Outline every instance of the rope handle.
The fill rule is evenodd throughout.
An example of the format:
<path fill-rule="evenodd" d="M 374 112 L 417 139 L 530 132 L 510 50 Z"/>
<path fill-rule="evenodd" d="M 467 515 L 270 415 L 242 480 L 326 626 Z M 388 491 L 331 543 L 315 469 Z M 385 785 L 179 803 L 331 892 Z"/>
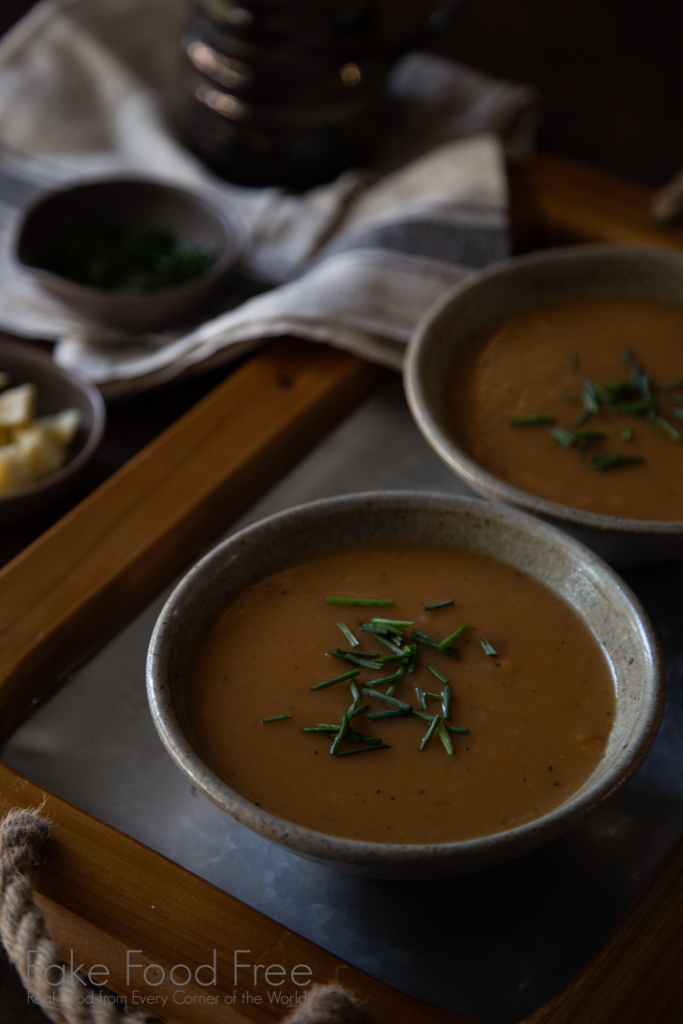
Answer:
<path fill-rule="evenodd" d="M 67 970 L 34 897 L 33 888 L 24 871 L 37 862 L 39 852 L 50 836 L 50 826 L 39 810 L 14 808 L 0 823 L 0 938 L 10 960 L 19 974 L 26 990 L 54 1024 L 146 1024 L 154 1019 L 119 998 L 83 1000 L 83 982 Z M 314 985 L 305 1002 L 286 1017 L 285 1024 L 362 1024 L 367 1019 L 363 1007 L 348 991 L 336 985 Z M 57 984 L 48 983 L 51 968 L 61 977 Z"/>

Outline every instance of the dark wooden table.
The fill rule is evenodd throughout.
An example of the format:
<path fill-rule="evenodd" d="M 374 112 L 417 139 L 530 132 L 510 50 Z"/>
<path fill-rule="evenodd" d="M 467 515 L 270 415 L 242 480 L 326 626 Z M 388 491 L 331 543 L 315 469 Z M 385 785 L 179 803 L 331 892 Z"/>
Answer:
<path fill-rule="evenodd" d="M 591 0 L 467 0 L 444 33 L 424 41 L 424 45 L 495 75 L 536 84 L 542 94 L 544 114 L 540 142 L 544 151 L 578 159 L 655 186 L 669 179 L 683 164 L 683 63 L 680 58 L 680 41 L 683 36 L 683 5 L 675 0 Z M 220 381 L 228 371 L 218 371 L 111 409 L 105 440 L 83 493 L 100 483 Z M 414 0 L 382 0 L 386 37 L 396 49 L 414 37 L 433 5 Z M 4 1024 L 37 1024 L 45 1019 L 40 1011 L 27 1004 L 27 997 L 12 969 L 0 959 L 0 1021 Z M 67 505 L 21 526 L 5 530 L 0 537 L 0 565 L 22 549 L 67 510 Z M 32 5 L 30 0 L 5 0 L 0 7 L 0 32 L 4 32 Z"/>

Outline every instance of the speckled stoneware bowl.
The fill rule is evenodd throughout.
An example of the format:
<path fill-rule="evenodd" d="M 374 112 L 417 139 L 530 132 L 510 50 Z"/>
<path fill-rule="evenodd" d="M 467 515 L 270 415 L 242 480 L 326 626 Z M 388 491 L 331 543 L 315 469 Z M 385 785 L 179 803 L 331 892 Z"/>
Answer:
<path fill-rule="evenodd" d="M 536 496 L 501 480 L 472 460 L 453 438 L 448 427 L 444 384 L 463 344 L 475 334 L 512 313 L 549 301 L 578 297 L 622 296 L 652 299 L 683 305 L 683 253 L 635 246 L 597 245 L 568 247 L 522 256 L 473 276 L 450 290 L 419 324 L 408 352 L 404 375 L 407 398 L 416 423 L 432 448 L 474 491 L 538 515 L 572 533 L 617 568 L 650 564 L 683 556 L 683 521 L 650 521 L 617 517 L 576 509 Z"/>
<path fill-rule="evenodd" d="M 147 671 L 149 701 L 155 725 L 171 757 L 201 791 L 227 813 L 257 833 L 299 855 L 342 870 L 373 877 L 414 879 L 447 876 L 475 870 L 521 855 L 569 829 L 608 797 L 636 771 L 654 739 L 663 709 L 664 677 L 656 636 L 636 598 L 608 566 L 568 535 L 518 511 L 478 499 L 415 492 L 377 492 L 329 499 L 293 508 L 241 531 L 206 555 L 175 589 L 159 617 L 149 648 Z M 602 761 L 588 781 L 560 807 L 532 823 L 480 839 L 435 845 L 395 845 L 355 841 L 315 832 L 272 815 L 238 793 L 209 769 L 196 750 L 186 710 L 186 691 L 190 660 L 208 622 L 227 601 L 286 561 L 327 546 L 375 539 L 420 541 L 454 545 L 491 555 L 532 575 L 567 600 L 592 629 L 613 664 L 618 690 L 616 721 Z"/>
<path fill-rule="evenodd" d="M 24 520 L 65 497 L 77 482 L 94 455 L 102 437 L 106 420 L 105 405 L 97 388 L 85 384 L 57 365 L 45 354 L 26 344 L 0 341 L 0 370 L 10 373 L 10 387 L 32 382 L 37 387 L 37 417 L 52 415 L 68 408 L 78 408 L 81 414 L 81 423 L 75 439 L 70 447 L 65 465 L 56 472 L 34 483 L 0 495 L 0 524 L 4 525 Z"/>

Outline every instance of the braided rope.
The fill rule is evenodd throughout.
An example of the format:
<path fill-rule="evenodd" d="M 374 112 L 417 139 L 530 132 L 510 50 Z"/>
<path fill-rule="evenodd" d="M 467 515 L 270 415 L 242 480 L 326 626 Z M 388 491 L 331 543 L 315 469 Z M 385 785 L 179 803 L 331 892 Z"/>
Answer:
<path fill-rule="evenodd" d="M 62 960 L 35 899 L 31 884 L 24 872 L 37 861 L 38 852 L 50 836 L 50 824 L 35 810 L 14 808 L 0 823 L 0 937 L 9 958 L 16 968 L 27 991 L 54 1024 L 143 1024 L 152 1018 L 121 1002 L 98 998 L 99 993 L 72 974 Z M 364 1009 L 347 991 L 335 985 L 313 986 L 306 1001 L 287 1017 L 287 1024 L 361 1024 L 365 1019 Z M 50 972 L 60 978 L 50 985 Z"/>

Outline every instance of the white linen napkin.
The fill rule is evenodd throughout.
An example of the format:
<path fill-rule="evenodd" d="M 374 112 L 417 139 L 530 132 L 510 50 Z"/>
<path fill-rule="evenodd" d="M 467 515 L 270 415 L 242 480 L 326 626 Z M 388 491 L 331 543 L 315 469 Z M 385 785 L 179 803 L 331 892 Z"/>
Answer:
<path fill-rule="evenodd" d="M 99 386 L 106 397 L 124 396 L 235 357 L 265 338 L 288 334 L 331 343 L 398 369 L 415 322 L 444 291 L 467 273 L 508 256 L 507 200 L 501 137 L 515 151 L 531 149 L 538 113 L 537 96 L 529 87 L 494 80 L 442 58 L 420 53 L 407 54 L 393 69 L 387 89 L 399 115 L 372 168 L 346 172 L 333 182 L 296 196 L 277 188 L 253 189 L 232 185 L 215 177 L 177 141 L 169 125 L 168 107 L 176 79 L 178 42 L 185 11 L 185 0 L 42 0 L 0 43 L 0 327 L 14 333 L 56 340 L 55 361 Z M 42 291 L 12 257 L 12 245 L 20 207 L 44 188 L 131 171 L 201 191 L 237 210 L 249 241 L 238 272 L 207 318 L 188 331 L 133 335 L 107 329 L 78 317 Z"/>

